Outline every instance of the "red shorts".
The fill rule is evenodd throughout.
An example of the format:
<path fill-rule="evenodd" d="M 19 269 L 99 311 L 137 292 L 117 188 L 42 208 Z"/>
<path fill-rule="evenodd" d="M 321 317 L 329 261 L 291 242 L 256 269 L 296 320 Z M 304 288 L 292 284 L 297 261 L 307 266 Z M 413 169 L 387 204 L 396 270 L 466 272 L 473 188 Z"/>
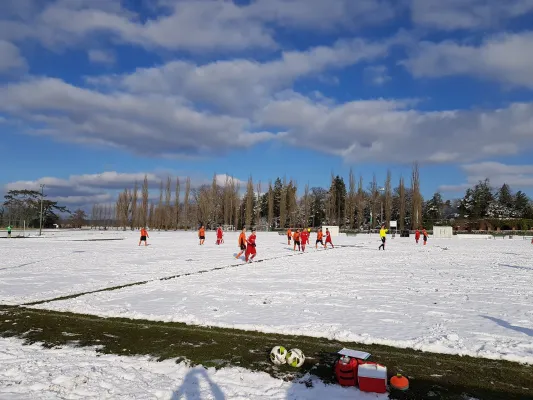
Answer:
<path fill-rule="evenodd" d="M 256 248 L 254 246 L 250 245 L 249 244 L 246 248 L 246 254 L 251 255 L 255 255 L 256 253 Z"/>

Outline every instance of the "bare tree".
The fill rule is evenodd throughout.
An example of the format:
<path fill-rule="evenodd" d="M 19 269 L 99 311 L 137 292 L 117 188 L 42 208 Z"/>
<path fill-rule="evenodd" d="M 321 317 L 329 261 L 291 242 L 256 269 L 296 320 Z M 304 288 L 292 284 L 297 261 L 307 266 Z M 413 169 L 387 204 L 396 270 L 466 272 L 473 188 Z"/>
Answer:
<path fill-rule="evenodd" d="M 160 192 L 159 201 L 156 207 L 155 212 L 155 223 L 158 230 L 160 230 L 163 228 L 164 220 L 163 204 L 164 192 L 164 184 L 162 179 L 160 182 Z"/>
<path fill-rule="evenodd" d="M 225 184 L 223 190 L 223 198 L 224 200 L 223 205 L 224 225 L 231 225 L 234 210 L 233 203 L 234 198 L 233 191 L 234 184 L 233 179 L 226 175 Z"/>
<path fill-rule="evenodd" d="M 262 191 L 262 186 L 261 181 L 259 181 L 256 186 L 256 194 L 257 198 L 255 210 L 255 219 L 256 221 L 255 224 L 257 228 L 260 225 L 261 221 L 261 203 L 262 199 L 261 195 Z"/>
<path fill-rule="evenodd" d="M 125 230 L 129 224 L 129 219 L 131 203 L 132 196 L 130 190 L 126 189 L 121 193 L 120 193 L 116 204 L 116 208 L 118 216 L 119 226 Z M 103 215 L 102 215 L 104 222 L 105 227 L 107 227 L 107 207 L 103 211 Z"/>
<path fill-rule="evenodd" d="M 131 221 L 130 226 L 131 230 L 133 230 L 138 227 L 139 222 L 137 218 L 138 218 L 137 210 L 138 196 L 138 184 L 135 180 L 134 187 L 132 194 L 131 213 Z"/>
<path fill-rule="evenodd" d="M 373 180 L 370 186 L 371 208 L 371 224 L 372 224 L 370 228 L 373 229 L 375 225 L 376 221 L 376 216 L 378 213 L 377 211 L 380 206 L 379 201 L 379 199 L 380 195 L 376 177 L 374 173 L 373 178 Z"/>
<path fill-rule="evenodd" d="M 401 232 L 403 231 L 405 226 L 406 206 L 406 195 L 404 178 L 402 177 L 400 178 L 399 189 L 399 204 L 400 202 L 399 211 L 399 216 L 400 220 L 399 227 Z"/>
<path fill-rule="evenodd" d="M 331 175 L 331 181 L 327 199 L 326 208 L 326 218 L 329 224 L 336 223 L 338 219 L 337 210 L 337 188 L 335 184 L 335 177 L 333 173 Z"/>
<path fill-rule="evenodd" d="M 91 215 L 91 223 L 92 229 L 96 229 L 97 224 L 97 220 L 96 220 L 98 205 L 96 204 L 94 204 L 92 208 Z"/>
<path fill-rule="evenodd" d="M 287 186 L 286 177 L 284 177 L 282 185 L 280 203 L 280 228 L 285 228 L 287 223 Z"/>
<path fill-rule="evenodd" d="M 148 180 L 147 175 L 145 175 L 142 187 L 142 201 L 140 219 L 140 224 L 143 228 L 147 226 L 148 218 L 148 207 L 149 191 Z"/>
<path fill-rule="evenodd" d="M 174 229 L 179 229 L 180 206 L 180 181 L 178 176 L 176 180 L 174 204 Z"/>
<path fill-rule="evenodd" d="M 303 205 L 303 218 L 305 226 L 309 226 L 310 214 L 310 201 L 309 188 L 309 184 L 306 184 L 304 188 Z"/>
<path fill-rule="evenodd" d="M 254 197 L 254 189 L 252 177 L 250 176 L 248 180 L 247 187 L 247 189 L 245 197 L 245 226 L 250 227 L 252 223 L 253 219 Z"/>
<path fill-rule="evenodd" d="M 358 226 L 357 226 L 360 230 L 363 225 L 364 225 L 365 201 L 365 194 L 363 186 L 363 177 L 361 176 L 360 175 L 358 184 L 356 204 L 357 208 L 357 220 Z"/>
<path fill-rule="evenodd" d="M 422 199 L 420 191 L 420 183 L 419 166 L 417 162 L 415 162 L 412 168 L 412 179 L 411 183 L 412 191 L 412 205 L 413 209 L 412 214 L 412 229 L 416 229 L 420 227 L 422 220 Z"/>
<path fill-rule="evenodd" d="M 188 229 L 190 226 L 189 222 L 190 220 L 190 200 L 191 184 L 190 179 L 188 176 L 186 179 L 185 191 L 184 200 L 184 209 L 183 216 L 185 228 Z"/>
<path fill-rule="evenodd" d="M 387 228 L 390 228 L 390 224 L 392 209 L 392 191 L 391 178 L 392 180 L 391 172 L 392 171 L 388 170 L 385 185 L 385 219 L 387 226 Z"/>
<path fill-rule="evenodd" d="M 355 177 L 351 168 L 350 167 L 349 180 L 349 190 L 347 198 L 347 202 L 346 206 L 347 210 L 347 214 L 349 222 L 349 228 L 353 228 L 354 224 L 355 217 L 356 201 L 356 186 Z"/>
<path fill-rule="evenodd" d="M 269 183 L 268 200 L 268 223 L 269 227 L 272 227 L 273 223 L 274 213 L 274 193 L 272 185 L 272 184 L 271 180 Z"/>
<path fill-rule="evenodd" d="M 211 188 L 209 207 L 208 213 L 212 222 L 216 225 L 219 221 L 219 212 L 220 208 L 219 206 L 220 202 L 218 196 L 218 190 L 217 177 L 216 172 L 213 176 Z"/>
<path fill-rule="evenodd" d="M 290 226 L 296 226 L 298 218 L 297 211 L 297 186 L 296 182 L 291 179 L 287 187 L 287 212 Z"/>
<path fill-rule="evenodd" d="M 171 228 L 173 221 L 172 204 L 171 206 L 172 190 L 171 191 L 172 181 L 169 175 L 168 176 L 165 189 L 165 193 L 164 216 L 164 221 L 163 225 L 165 230 L 167 230 Z"/>
<path fill-rule="evenodd" d="M 240 219 L 240 209 L 241 201 L 239 193 L 240 193 L 240 183 L 238 182 L 234 182 L 233 187 L 234 191 L 233 195 L 234 217 L 234 225 L 235 229 L 237 229 L 239 225 Z"/>
<path fill-rule="evenodd" d="M 150 228 L 151 229 L 155 229 L 156 219 L 155 207 L 153 203 L 150 203 L 148 218 L 148 224 Z"/>

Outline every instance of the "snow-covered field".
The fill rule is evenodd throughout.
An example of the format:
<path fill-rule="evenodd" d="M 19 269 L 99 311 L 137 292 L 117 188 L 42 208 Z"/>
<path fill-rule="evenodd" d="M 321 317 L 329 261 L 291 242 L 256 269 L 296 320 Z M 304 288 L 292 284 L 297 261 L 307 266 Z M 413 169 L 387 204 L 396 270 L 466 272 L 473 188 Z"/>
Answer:
<path fill-rule="evenodd" d="M 200 367 L 191 368 L 183 363 L 177 364 L 171 360 L 157 362 L 145 357 L 127 357 L 97 354 L 94 350 L 68 347 L 44 350 L 39 345 L 23 346 L 20 340 L 0 338 L 0 398 L 13 400 L 34 398 L 43 399 L 183 399 L 222 400 L 226 399 L 241 400 L 260 399 L 269 400 L 315 400 L 331 399 L 348 400 L 384 400 L 389 396 L 363 393 L 354 388 L 342 388 L 336 385 L 325 385 L 317 379 L 309 376 L 304 379 L 312 379 L 313 387 L 309 388 L 303 383 L 285 381 L 273 378 L 265 373 L 252 372 L 241 368 L 224 368 L 217 371 Z"/>
<path fill-rule="evenodd" d="M 235 260 L 237 233 L 227 233 L 224 246 L 215 246 L 213 233 L 209 234 L 205 247 L 198 246 L 194 232 L 151 233 L 150 247 L 137 247 L 138 233 L 122 232 L 114 234 L 127 238 L 123 241 L 73 242 L 64 237 L 0 241 L 2 260 L 0 267 L 0 303 L 17 304 L 145 280 L 155 280 L 142 285 L 41 304 L 34 307 L 99 315 L 181 322 L 291 334 L 302 334 L 369 343 L 378 343 L 444 353 L 463 354 L 533 363 L 533 246 L 526 240 L 429 239 L 428 246 L 415 245 L 414 239 L 397 238 L 388 240 L 386 252 L 378 251 L 379 241 L 377 235 L 333 238 L 338 248 L 325 251 L 312 249 L 296 257 L 281 235 L 258 232 L 258 259 L 265 259 L 262 263 L 247 264 Z M 155 279 L 187 272 L 203 271 L 224 266 L 232 267 L 163 281 Z M 72 233 L 72 238 L 84 237 L 85 233 Z"/>

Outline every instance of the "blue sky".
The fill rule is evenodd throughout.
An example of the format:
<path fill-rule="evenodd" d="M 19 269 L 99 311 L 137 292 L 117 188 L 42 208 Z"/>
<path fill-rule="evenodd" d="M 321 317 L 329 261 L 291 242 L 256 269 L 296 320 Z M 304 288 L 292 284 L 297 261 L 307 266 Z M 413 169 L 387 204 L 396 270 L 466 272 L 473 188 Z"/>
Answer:
<path fill-rule="evenodd" d="M 245 180 L 250 176 L 263 182 L 285 175 L 303 185 L 327 187 L 331 172 L 347 178 L 350 168 L 368 184 L 374 173 L 381 184 L 390 168 L 395 184 L 402 175 L 409 181 L 411 163 L 420 162 L 424 197 L 440 190 L 446 198 L 460 197 L 468 185 L 489 177 L 495 186 L 505 183 L 533 195 L 533 73 L 533 4 L 528 0 L 357 0 L 48 0 L 19 0 L 0 2 L 0 148 L 5 166 L 0 181 L 1 191 L 17 188 L 34 188 L 45 182 L 49 196 L 72 206 L 114 201 L 115 192 L 148 174 L 154 183 L 165 176 L 190 176 L 194 185 L 209 182 L 214 174 Z"/>

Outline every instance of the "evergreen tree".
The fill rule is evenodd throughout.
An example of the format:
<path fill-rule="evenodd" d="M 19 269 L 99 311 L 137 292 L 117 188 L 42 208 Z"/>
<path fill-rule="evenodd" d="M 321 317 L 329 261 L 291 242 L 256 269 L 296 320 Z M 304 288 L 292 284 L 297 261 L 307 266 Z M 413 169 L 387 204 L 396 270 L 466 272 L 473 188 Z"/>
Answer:
<path fill-rule="evenodd" d="M 515 199 L 514 199 L 510 188 L 508 184 L 503 184 L 501 188 L 498 191 L 496 196 L 499 205 L 512 209 L 514 205 L 515 201 Z"/>
<path fill-rule="evenodd" d="M 531 206 L 530 201 L 527 195 L 521 191 L 518 191 L 514 197 L 514 208 L 519 218 L 526 218 L 531 217 L 530 212 L 531 214 Z"/>
<path fill-rule="evenodd" d="M 311 207 L 310 218 L 312 222 L 315 227 L 321 226 L 325 220 L 326 216 L 325 208 L 326 208 L 327 191 L 320 187 L 314 187 L 310 189 L 310 195 L 311 199 L 310 201 Z"/>
<path fill-rule="evenodd" d="M 473 220 L 487 217 L 490 210 L 489 208 L 494 199 L 494 197 L 490 184 L 490 182 L 488 179 L 478 182 L 473 189 L 468 188 L 461 202 L 460 209 L 462 215 Z"/>
<path fill-rule="evenodd" d="M 347 193 L 346 186 L 344 182 L 343 178 L 338 175 L 333 178 L 330 188 L 329 195 L 332 201 L 331 203 L 332 209 L 331 208 L 332 216 L 331 214 L 332 224 L 334 220 L 335 225 L 344 226 L 346 219 L 346 199 Z"/>
<path fill-rule="evenodd" d="M 425 203 L 424 209 L 425 213 L 424 218 L 427 226 L 432 226 L 436 223 L 442 220 L 443 213 L 444 207 L 444 202 L 440 193 L 435 193 L 431 199 Z"/>

